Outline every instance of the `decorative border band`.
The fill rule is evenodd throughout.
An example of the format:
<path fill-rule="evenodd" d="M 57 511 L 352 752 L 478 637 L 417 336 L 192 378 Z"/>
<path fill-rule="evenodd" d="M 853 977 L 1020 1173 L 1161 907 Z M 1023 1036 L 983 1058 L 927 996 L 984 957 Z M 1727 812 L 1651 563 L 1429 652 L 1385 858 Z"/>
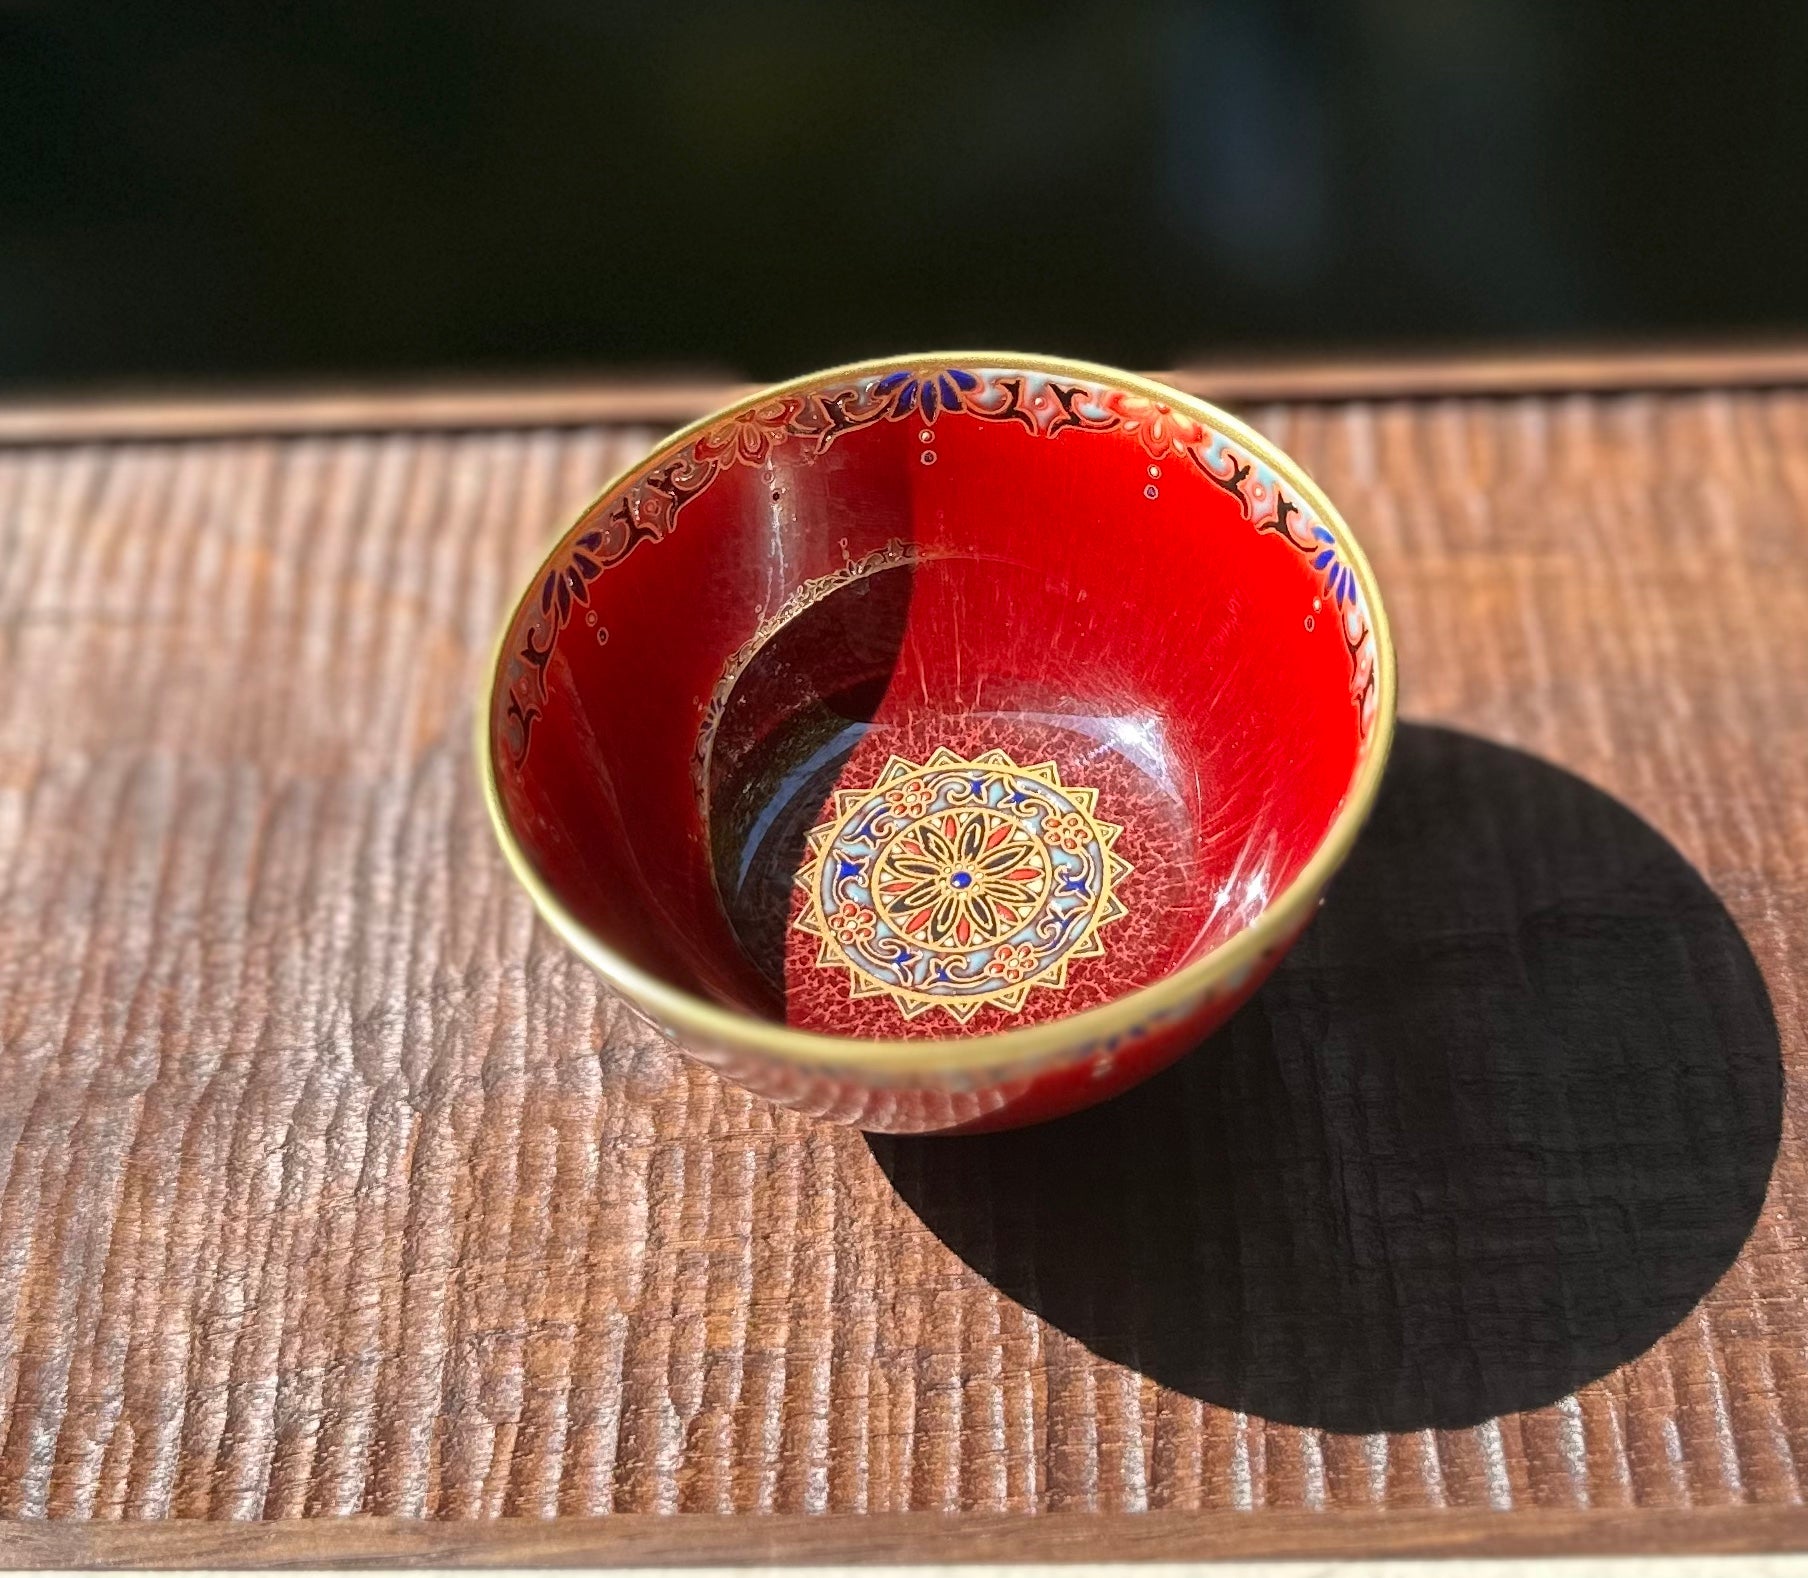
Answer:
<path fill-rule="evenodd" d="M 732 466 L 761 464 L 780 444 L 804 443 L 819 455 L 844 434 L 883 422 L 909 421 L 932 424 L 951 414 L 984 421 L 1017 423 L 1051 440 L 1067 430 L 1131 433 L 1154 461 L 1180 458 L 1232 499 L 1256 531 L 1277 536 L 1318 571 L 1349 658 L 1351 695 L 1365 739 L 1378 706 L 1378 665 L 1373 625 L 1354 570 L 1339 554 L 1334 534 L 1293 496 L 1273 468 L 1234 444 L 1204 421 L 1167 403 L 1101 383 L 1015 369 L 938 366 L 874 373 L 838 387 L 775 397 L 716 423 L 596 507 L 581 533 L 555 558 L 542 581 L 537 602 L 520 617 L 507 645 L 504 684 L 510 758 L 517 772 L 525 762 L 545 700 L 547 667 L 559 635 L 580 609 L 588 609 L 591 583 L 646 542 L 658 542 L 674 530 L 681 510 Z"/>

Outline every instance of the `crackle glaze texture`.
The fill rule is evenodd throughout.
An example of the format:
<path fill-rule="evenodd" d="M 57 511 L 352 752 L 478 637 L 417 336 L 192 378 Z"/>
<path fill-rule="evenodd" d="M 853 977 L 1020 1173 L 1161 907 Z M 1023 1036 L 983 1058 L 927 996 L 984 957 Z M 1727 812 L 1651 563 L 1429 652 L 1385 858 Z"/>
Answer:
<path fill-rule="evenodd" d="M 1131 1320 L 1137 1348 L 1060 1299 L 1062 1223 L 998 1210 L 1017 1152 L 966 1152 L 967 1197 L 940 1192 L 936 1142 L 880 1142 L 770 1106 L 674 1054 L 541 927 L 495 850 L 470 770 L 470 701 L 500 607 L 559 521 L 658 436 L 641 427 L 59 443 L 0 450 L 0 1513 L 12 1518 L 268 1518 L 364 1512 L 459 1518 L 648 1511 L 1017 1513 L 1242 1508 L 1283 1519 L 1339 1510 L 1657 1508 L 1800 1503 L 1808 1461 L 1808 1163 L 1801 1114 L 1808 1014 L 1808 395 L 1733 391 L 1266 406 L 1245 414 L 1303 462 L 1356 522 L 1390 602 L 1409 720 L 1447 724 L 1575 773 L 1648 822 L 1737 922 L 1769 990 L 1784 1086 L 1776 1163 L 1659 1332 L 1586 1281 L 1584 1233 L 1647 1233 L 1670 1254 L 1712 1211 L 1660 1192 L 1744 1144 L 1732 1084 L 1684 1034 L 1689 994 L 1650 1041 L 1691 1075 L 1518 1086 L 1509 1046 L 1390 1018 L 1357 1056 L 1335 1035 L 1406 970 L 1434 963 L 1471 1022 L 1487 1003 L 1459 990 L 1474 962 L 1575 1004 L 1563 960 L 1617 926 L 1604 899 L 1547 948 L 1537 908 L 1515 926 L 1445 911 L 1402 931 L 1368 888 L 1354 928 L 1309 933 L 1220 1047 L 1249 1134 L 1292 1160 L 1213 1195 L 1236 1290 L 1280 1288 L 1358 1314 L 1390 1274 L 1444 1277 L 1460 1293 L 1438 1351 L 1498 1370 L 1486 1323 L 1510 1315 L 1599 1364 L 1545 1367 L 1560 1395 L 1503 1385 L 1487 1418 L 1375 1391 L 1369 1429 L 1317 1400 L 1162 1366 L 1163 1331 Z M 1414 757 L 1425 775 L 1379 826 L 1404 838 L 1442 773 L 1465 790 L 1466 839 L 1441 848 L 1454 884 L 1508 886 L 1502 852 L 1539 846 L 1488 789 L 1499 764 L 1434 741 Z M 1498 1146 L 1428 1142 L 1404 1086 L 1480 1125 L 1515 1124 Z M 1618 1117 L 1630 1099 L 1725 1124 L 1663 1142 Z M 1686 958 L 1668 907 L 1642 911 L 1629 959 Z M 1589 1215 L 1573 1181 L 1590 1157 L 1636 1214 Z M 1527 1221 L 1577 1247 L 1569 1293 L 1539 1279 L 1551 1253 Z M 1124 1236 L 1152 1253 L 1183 1218 L 1155 1204 Z M 1479 1153 L 1500 1161 L 1503 1193 L 1445 1187 Z M 1651 1056 L 1596 1016 L 1571 1049 Z M 1327 1314 L 1297 1353 L 1366 1355 Z M 1403 1166 L 1433 1168 L 1410 1193 L 1380 1187 Z M 1530 860 L 1511 873 L 1534 899 L 1547 879 Z M 1313 1206 L 1285 1218 L 1282 1183 Z"/>

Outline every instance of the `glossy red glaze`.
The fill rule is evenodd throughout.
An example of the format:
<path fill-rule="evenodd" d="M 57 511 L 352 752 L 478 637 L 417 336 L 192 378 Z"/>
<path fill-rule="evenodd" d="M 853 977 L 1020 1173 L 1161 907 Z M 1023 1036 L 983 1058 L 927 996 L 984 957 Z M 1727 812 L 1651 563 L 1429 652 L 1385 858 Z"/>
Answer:
<path fill-rule="evenodd" d="M 1143 385 L 961 364 L 953 369 L 856 369 L 788 391 L 689 436 L 590 509 L 551 557 L 504 640 L 489 717 L 498 819 L 566 926 L 664 986 L 794 1029 L 887 1042 L 979 1037 L 1072 1016 L 1170 976 L 1256 920 L 1301 876 L 1386 741 L 1383 640 L 1348 543 L 1284 465 L 1202 425 L 1194 408 L 1152 405 Z M 1245 998 L 1291 937 L 1276 935 L 1263 955 L 1111 1035 L 996 1073 L 890 1064 L 883 1076 L 838 1053 L 817 1059 L 672 1024 L 693 1051 L 775 1098 L 873 1126 L 932 1130 L 1031 1121 L 1110 1095 L 1176 1056 Z"/>

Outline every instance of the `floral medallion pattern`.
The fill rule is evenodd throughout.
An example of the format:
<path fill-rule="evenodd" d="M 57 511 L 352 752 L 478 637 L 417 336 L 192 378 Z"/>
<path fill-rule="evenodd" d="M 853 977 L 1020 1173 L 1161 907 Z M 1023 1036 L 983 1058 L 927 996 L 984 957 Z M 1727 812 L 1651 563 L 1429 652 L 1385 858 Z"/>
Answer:
<path fill-rule="evenodd" d="M 1034 988 L 1065 988 L 1070 963 L 1105 952 L 1099 929 L 1127 913 L 1115 889 L 1132 868 L 1112 850 L 1122 828 L 1098 819 L 1094 789 L 1065 786 L 1053 762 L 1021 767 L 1000 750 L 969 760 L 943 748 L 921 764 L 893 756 L 872 788 L 838 791 L 828 816 L 809 836 L 807 857 L 797 879 L 805 897 L 794 925 L 819 939 L 816 965 L 847 972 L 851 998 L 889 996 L 907 1018 L 940 1008 L 963 1024 L 985 1006 L 1016 1013 Z"/>
<path fill-rule="evenodd" d="M 1365 737 L 1379 703 L 1376 639 L 1361 588 L 1333 533 L 1319 521 L 1274 468 L 1200 419 L 1156 398 L 1089 381 L 1018 369 L 925 367 L 870 373 L 845 385 L 777 396 L 716 423 L 594 506 L 547 569 L 537 597 L 524 606 L 507 641 L 503 710 L 510 753 L 517 770 L 525 760 L 547 692 L 546 672 L 560 634 L 590 599 L 591 584 L 645 543 L 660 541 L 674 530 L 683 508 L 732 467 L 763 465 L 780 445 L 801 445 L 817 456 L 845 434 L 885 422 L 933 423 L 949 417 L 1016 424 L 1051 440 L 1069 431 L 1126 433 L 1156 462 L 1181 461 L 1232 498 L 1254 530 L 1273 535 L 1310 563 L 1322 585 L 1322 601 L 1335 616 L 1322 622 L 1339 633 L 1349 658 L 1351 695 Z"/>

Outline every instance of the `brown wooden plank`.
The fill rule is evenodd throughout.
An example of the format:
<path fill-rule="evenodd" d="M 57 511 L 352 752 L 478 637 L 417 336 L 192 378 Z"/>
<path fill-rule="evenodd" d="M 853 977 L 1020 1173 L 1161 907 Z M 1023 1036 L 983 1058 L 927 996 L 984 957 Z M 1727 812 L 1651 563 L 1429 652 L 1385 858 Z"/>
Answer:
<path fill-rule="evenodd" d="M 1808 345 L 1787 336 L 1746 344 L 1589 345 L 1537 347 L 1481 347 L 1465 352 L 1447 348 L 1421 354 L 1351 354 L 1340 357 L 1261 357 L 1205 361 L 1157 375 L 1206 398 L 1235 406 L 1267 401 L 1328 402 L 1636 391 L 1796 387 L 1808 384 Z"/>
<path fill-rule="evenodd" d="M 543 379 L 512 383 L 439 381 L 419 385 L 296 389 L 167 390 L 140 394 L 125 392 L 0 401 L 0 444 L 23 444 L 300 435 L 309 433 L 470 431 L 626 423 L 676 428 L 732 400 L 750 386 L 716 379 L 653 380 L 617 377 L 581 380 Z"/>
<path fill-rule="evenodd" d="M 1348 1559 L 1737 1554 L 1808 1551 L 1808 1514 L 1796 1507 L 1656 1511 L 1532 1511 L 1503 1513 L 1053 1514 L 1031 1519 L 997 1514 L 891 1514 L 763 1517 L 622 1515 L 607 1518 L 465 1522 L 360 1518 L 261 1523 L 179 1521 L 157 1524 L 49 1523 L 0 1525 L 0 1568 L 55 1569 L 261 1567 L 597 1567 L 770 1564 L 806 1566 L 941 1562 L 1249 1561 L 1270 1558 Z"/>
<path fill-rule="evenodd" d="M 0 400 L 0 445 L 296 435 L 310 433 L 459 431 L 624 423 L 674 428 L 727 403 L 754 386 L 727 380 L 611 377 L 357 386 L 333 388 L 134 391 Z M 1458 396 L 1705 388 L 1766 388 L 1808 385 L 1808 343 L 1785 339 L 1747 345 L 1589 346 L 1301 359 L 1268 357 L 1199 362 L 1153 375 L 1230 408 L 1275 401 L 1324 402 Z"/>
<path fill-rule="evenodd" d="M 762 1107 L 649 1039 L 536 924 L 491 847 L 468 762 L 469 696 L 500 607 L 547 533 L 645 440 L 620 426 L 15 445 L 0 466 L 0 1517 L 67 1520 L 760 1513 L 759 1536 L 905 1555 L 969 1537 L 976 1557 L 1059 1546 L 1056 1513 L 1176 1513 L 1123 1525 L 1179 1554 L 1247 1530 L 1250 1550 L 1393 1551 L 1437 1528 L 1595 1549 L 1596 1529 L 1713 1530 L 1714 1549 L 1796 1544 L 1808 1430 L 1808 1163 L 1800 1112 L 1808 1001 L 1808 394 L 1744 390 L 1259 407 L 1250 414 L 1313 469 L 1357 525 L 1391 599 L 1408 718 L 1449 724 L 1577 771 L 1652 823 L 1705 878 L 1743 932 L 1770 989 L 1787 1083 L 1775 1175 L 1743 1253 L 1655 1340 L 1600 1336 L 1616 1362 L 1558 1399 L 1487 1420 L 1348 1434 L 1279 1420 L 1037 1313 L 1050 1283 L 1013 1298 L 924 1225 L 935 1194 L 891 1179 L 861 1137 Z M 119 1533 L 12 1527 L 8 1557 L 98 1562 Z M 171 1562 L 241 1559 L 261 1535 L 172 1525 Z M 455 1560 L 458 1532 L 359 1525 L 350 1538 L 421 1542 L 417 1560 Z M 597 1532 L 536 1524 L 474 1537 L 583 1543 Z M 891 1517 L 954 1514 L 964 1534 L 920 1536 Z M 610 1524 L 622 1539 L 694 1538 L 698 1526 Z M 1546 1284 L 1464 1282 L 1503 1301 Z M 867 1514 L 867 1522 L 797 1523 L 800 1514 Z"/>

